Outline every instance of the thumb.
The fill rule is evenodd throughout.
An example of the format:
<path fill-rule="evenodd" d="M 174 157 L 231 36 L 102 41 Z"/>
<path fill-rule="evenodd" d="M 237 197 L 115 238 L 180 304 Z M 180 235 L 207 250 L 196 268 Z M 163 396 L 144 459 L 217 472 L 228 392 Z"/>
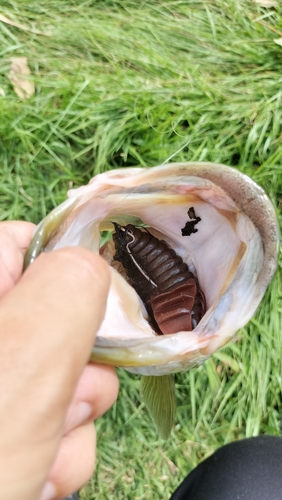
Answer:
<path fill-rule="evenodd" d="M 16 498 L 18 491 L 12 493 L 16 496 L 11 496 L 9 488 L 20 488 L 22 498 L 26 498 L 23 491 L 27 477 L 33 484 L 33 492 L 29 489 L 27 496 L 31 498 L 39 492 L 56 452 L 60 440 L 65 413 L 71 400 L 79 377 L 89 358 L 96 334 L 104 315 L 110 278 L 107 264 L 98 256 L 82 248 L 71 248 L 43 254 L 29 267 L 16 286 L 4 296 L 0 303 L 0 383 L 1 459 L 5 456 L 5 464 L 0 464 L 0 484 L 6 484 L 8 489 L 3 498 Z"/>

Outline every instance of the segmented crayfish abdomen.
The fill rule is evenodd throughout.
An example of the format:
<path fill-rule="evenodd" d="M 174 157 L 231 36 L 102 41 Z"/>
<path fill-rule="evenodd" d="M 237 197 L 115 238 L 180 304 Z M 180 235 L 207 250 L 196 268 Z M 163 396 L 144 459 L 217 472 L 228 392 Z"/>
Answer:
<path fill-rule="evenodd" d="M 193 330 L 205 313 L 205 300 L 196 279 L 182 259 L 165 241 L 157 239 L 146 230 L 142 230 L 130 224 L 124 227 L 114 223 L 116 232 L 113 236 L 116 248 L 115 259 L 121 262 L 134 288 L 144 302 L 153 322 L 161 333 L 166 334 Z"/>
<path fill-rule="evenodd" d="M 191 278 L 187 281 L 183 282 L 166 292 L 157 294 L 151 297 L 151 306 L 154 316 L 154 318 L 157 323 L 159 328 L 163 334 L 169 334 L 181 331 L 189 331 L 193 329 L 192 318 L 192 312 L 197 291 L 195 280 Z"/>

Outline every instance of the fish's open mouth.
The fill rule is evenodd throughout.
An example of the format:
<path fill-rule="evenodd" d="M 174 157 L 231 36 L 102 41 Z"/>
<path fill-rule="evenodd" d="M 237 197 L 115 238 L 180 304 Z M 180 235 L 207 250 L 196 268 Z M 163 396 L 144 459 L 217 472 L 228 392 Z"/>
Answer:
<path fill-rule="evenodd" d="M 84 246 L 102 255 L 111 267 L 112 279 L 105 318 L 98 333 L 92 357 L 94 361 L 127 367 L 139 373 L 160 375 L 183 370 L 202 361 L 215 350 L 228 342 L 232 337 L 253 315 L 272 277 L 277 261 L 278 227 L 274 210 L 264 191 L 250 179 L 235 169 L 215 164 L 170 164 L 148 169 L 121 169 L 96 176 L 89 185 L 70 191 L 68 200 L 46 217 L 39 226 L 26 257 L 26 263 L 31 262 L 41 250 L 48 251 L 70 245 Z M 148 276 L 149 262 L 137 253 L 132 257 L 133 248 L 126 242 L 123 257 L 119 260 L 115 257 L 118 252 L 117 242 L 112 239 L 100 248 L 100 231 L 114 230 L 114 226 L 129 228 L 134 234 L 135 228 L 146 228 L 156 241 L 164 240 L 195 276 L 205 297 L 206 311 L 191 331 L 182 329 L 164 336 L 156 335 L 146 302 L 148 293 L 141 299 L 143 289 L 149 282 L 153 291 L 157 273 Z M 136 273 L 147 280 L 146 285 L 131 287 Z M 128 283 L 128 268 L 133 265 L 133 272 Z"/>

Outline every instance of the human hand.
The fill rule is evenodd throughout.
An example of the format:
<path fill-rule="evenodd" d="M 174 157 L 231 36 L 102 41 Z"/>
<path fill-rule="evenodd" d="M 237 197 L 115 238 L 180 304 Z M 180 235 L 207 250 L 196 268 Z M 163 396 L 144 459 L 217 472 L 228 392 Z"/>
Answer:
<path fill-rule="evenodd" d="M 86 365 L 100 323 L 103 318 L 110 279 L 108 269 L 101 258 L 82 248 L 65 249 L 41 255 L 27 270 L 21 278 L 21 272 L 24 252 L 29 242 L 34 228 L 30 223 L 0 223 L 0 275 L 2 279 L 0 291 L 0 400 L 0 499 L 17 500 L 59 499 L 77 489 L 87 480 L 93 471 L 95 459 L 95 431 L 92 421 L 106 411 L 117 397 L 118 383 L 114 370 L 106 366 Z"/>

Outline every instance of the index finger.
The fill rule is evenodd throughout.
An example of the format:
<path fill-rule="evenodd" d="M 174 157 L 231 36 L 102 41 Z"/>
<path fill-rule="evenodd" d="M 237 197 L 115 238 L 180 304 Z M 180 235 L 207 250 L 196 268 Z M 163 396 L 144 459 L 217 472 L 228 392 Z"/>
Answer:
<path fill-rule="evenodd" d="M 30 222 L 20 221 L 4 221 L 0 223 L 0 239 L 4 231 L 6 235 L 7 233 L 11 237 L 20 250 L 21 250 L 23 254 L 26 250 L 31 240 L 36 225 Z"/>
<path fill-rule="evenodd" d="M 0 298 L 11 289 L 18 281 L 22 273 L 24 254 L 31 240 L 35 225 L 29 222 L 17 221 L 0 222 L 0 278 L 1 276 L 0 285 Z"/>

